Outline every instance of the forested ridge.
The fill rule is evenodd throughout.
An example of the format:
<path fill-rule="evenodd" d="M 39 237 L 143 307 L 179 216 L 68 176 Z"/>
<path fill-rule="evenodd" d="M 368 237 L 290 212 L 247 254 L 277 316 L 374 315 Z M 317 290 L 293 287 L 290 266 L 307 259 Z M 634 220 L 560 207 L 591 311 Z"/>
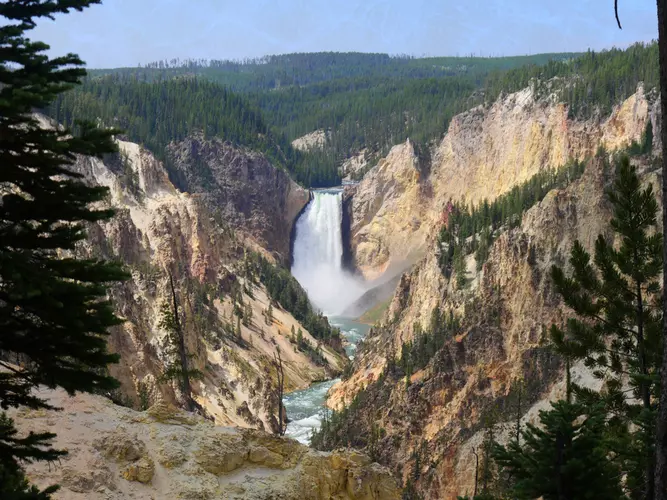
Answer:
<path fill-rule="evenodd" d="M 570 105 L 570 115 L 582 118 L 589 117 L 597 111 L 607 115 L 611 110 L 612 106 L 622 101 L 635 92 L 639 82 L 644 82 L 646 91 L 658 87 L 659 81 L 658 46 L 656 41 L 648 44 L 636 43 L 624 50 L 614 49 L 599 52 L 589 51 L 570 61 L 550 61 L 542 66 L 531 65 L 501 73 L 495 72 L 489 75 L 485 87 L 485 100 L 492 103 L 501 93 L 511 93 L 527 87 L 533 80 L 541 83 L 535 87 L 539 95 L 555 92 L 562 102 Z M 550 86 L 545 84 L 555 77 L 560 78 Z"/>
<path fill-rule="evenodd" d="M 576 57 L 580 53 L 559 53 L 504 57 L 427 57 L 421 58 L 405 55 L 391 55 L 379 53 L 339 52 L 320 52 L 316 53 L 295 53 L 240 60 L 173 59 L 158 61 L 134 68 L 101 69 L 89 70 L 90 74 L 94 76 L 113 74 L 129 75 L 138 79 L 150 81 L 185 75 L 198 75 L 227 86 L 237 91 L 269 90 L 291 86 L 302 86 L 348 78 L 395 79 L 418 79 L 434 77 L 447 77 L 464 74 L 470 75 L 483 74 L 496 70 L 505 70 L 529 64 L 542 65 L 551 60 L 564 60 Z"/>
<path fill-rule="evenodd" d="M 145 67 L 90 71 L 84 85 L 58 98 L 50 110 L 52 117 L 71 125 L 76 118 L 101 119 L 104 123 L 125 129 L 130 139 L 144 144 L 163 159 L 166 144 L 198 130 L 262 152 L 276 165 L 287 169 L 298 182 L 311 188 L 340 184 L 339 168 L 344 159 L 365 149 L 371 163 L 408 138 L 424 147 L 441 138 L 454 115 L 478 105 L 490 105 L 501 95 L 532 86 L 538 98 L 554 93 L 559 100 L 570 105 L 570 116 L 581 118 L 607 115 L 613 106 L 632 94 L 640 81 L 648 91 L 658 85 L 657 43 L 634 45 L 624 50 L 499 58 L 428 58 L 392 57 L 382 54 L 328 53 L 275 56 L 245 61 L 162 61 Z M 315 130 L 328 131 L 326 143 L 321 150 L 297 151 L 290 141 Z"/>
<path fill-rule="evenodd" d="M 204 79 L 182 78 L 151 82 L 144 82 L 116 75 L 99 78 L 88 78 L 75 90 L 58 96 L 48 110 L 49 114 L 59 122 L 71 126 L 79 119 L 100 120 L 104 125 L 117 127 L 123 130 L 131 140 L 142 144 L 163 160 L 168 160 L 165 155 L 167 145 L 173 141 L 179 141 L 196 131 L 203 131 L 206 136 L 218 136 L 237 145 L 247 147 L 261 152 L 277 166 L 288 169 L 297 181 L 309 186 L 331 185 L 340 182 L 336 170 L 327 165 L 320 169 L 314 159 L 294 149 L 283 136 L 274 134 L 259 110 L 254 107 L 243 97 L 222 86 Z"/>

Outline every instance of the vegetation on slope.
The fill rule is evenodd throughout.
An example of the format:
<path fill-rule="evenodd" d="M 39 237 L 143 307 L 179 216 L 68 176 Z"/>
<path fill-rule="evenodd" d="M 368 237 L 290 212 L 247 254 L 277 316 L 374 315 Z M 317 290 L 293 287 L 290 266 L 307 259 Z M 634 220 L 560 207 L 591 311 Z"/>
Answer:
<path fill-rule="evenodd" d="M 563 102 L 570 106 L 570 116 L 583 118 L 592 116 L 597 113 L 608 114 L 613 106 L 621 102 L 635 92 L 639 82 L 643 82 L 647 91 L 659 87 L 658 42 L 653 42 L 648 44 L 637 43 L 624 50 L 614 49 L 598 52 L 590 51 L 573 60 L 565 61 L 551 61 L 541 66 L 532 65 L 513 69 L 503 73 L 495 72 L 488 77 L 485 87 L 485 101 L 492 102 L 502 93 L 511 93 L 527 87 L 534 81 L 537 94 L 543 96 L 553 93 Z M 558 78 L 551 87 L 546 84 L 554 78 Z"/>
<path fill-rule="evenodd" d="M 245 261 L 246 276 L 257 277 L 262 284 L 264 284 L 270 297 L 304 326 L 312 336 L 339 350 L 342 349 L 340 330 L 330 325 L 327 318 L 321 313 L 314 310 L 305 291 L 287 269 L 273 264 L 260 255 L 254 253 L 248 255 Z"/>
<path fill-rule="evenodd" d="M 476 206 L 458 203 L 449 205 L 446 220 L 438 236 L 439 262 L 443 274 L 448 278 L 455 270 L 458 282 L 462 287 L 461 275 L 465 272 L 461 266 L 462 258 L 470 252 L 475 252 L 478 270 L 482 267 L 488 255 L 489 248 L 501 230 L 519 226 L 524 212 L 543 199 L 551 189 L 564 187 L 580 177 L 584 171 L 585 163 L 574 161 L 558 169 L 546 169 L 536 174 L 530 179 L 489 203 L 486 199 Z"/>
<path fill-rule="evenodd" d="M 288 169 L 296 180 L 307 186 L 317 186 L 337 184 L 339 179 L 336 169 L 330 166 L 317 163 L 316 158 L 295 150 L 282 136 L 273 134 L 260 112 L 244 98 L 215 83 L 204 80 L 183 78 L 152 82 L 143 82 L 121 77 L 110 76 L 102 78 L 86 79 L 82 85 L 71 91 L 60 95 L 47 111 L 53 118 L 66 125 L 72 125 L 79 119 L 101 120 L 102 124 L 122 128 L 131 140 L 142 144 L 163 160 L 167 160 L 166 147 L 171 141 L 179 141 L 196 131 L 203 131 L 206 136 L 218 136 L 235 144 L 248 147 L 261 152 L 276 165 Z"/>

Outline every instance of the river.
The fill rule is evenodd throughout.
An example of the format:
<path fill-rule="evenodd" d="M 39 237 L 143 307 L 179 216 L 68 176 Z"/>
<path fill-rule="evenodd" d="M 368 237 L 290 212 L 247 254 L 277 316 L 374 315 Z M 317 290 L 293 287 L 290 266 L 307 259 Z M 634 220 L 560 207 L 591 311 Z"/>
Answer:
<path fill-rule="evenodd" d="M 289 421 L 286 430 L 286 435 L 295 439 L 304 444 L 308 444 L 313 431 L 319 428 L 323 417 L 327 392 L 340 379 L 335 379 L 314 384 L 306 389 L 293 392 L 286 395 L 283 400 Z M 346 318 L 330 317 L 330 323 L 341 329 L 342 334 L 348 342 L 345 348 L 346 352 L 351 359 L 354 355 L 358 344 L 364 337 L 369 330 L 369 326 Z"/>
<path fill-rule="evenodd" d="M 364 294 L 367 288 L 363 280 L 344 269 L 342 261 L 343 255 L 342 228 L 342 190 L 338 189 L 314 190 L 312 200 L 297 221 L 293 252 L 292 273 L 307 292 L 313 305 L 326 314 L 332 325 L 338 327 L 347 341 L 345 348 L 348 357 L 353 358 L 358 344 L 368 332 L 369 326 L 347 318 L 341 318 L 340 314 Z M 289 421 L 285 434 L 307 445 L 313 430 L 319 428 L 323 415 L 327 392 L 339 380 L 335 379 L 315 384 L 304 390 L 292 392 L 284 397 L 284 403 Z"/>

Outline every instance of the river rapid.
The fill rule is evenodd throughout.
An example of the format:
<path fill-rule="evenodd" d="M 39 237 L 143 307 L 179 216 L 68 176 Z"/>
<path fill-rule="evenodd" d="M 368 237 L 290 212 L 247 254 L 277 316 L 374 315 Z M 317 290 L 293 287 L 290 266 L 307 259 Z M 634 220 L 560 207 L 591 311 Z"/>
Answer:
<path fill-rule="evenodd" d="M 286 435 L 295 439 L 304 444 L 309 444 L 313 431 L 319 429 L 325 410 L 326 395 L 328 391 L 339 379 L 334 379 L 314 384 L 306 389 L 286 394 L 283 400 L 289 421 L 286 431 Z M 351 319 L 331 317 L 329 323 L 341 329 L 342 334 L 348 343 L 345 347 L 346 352 L 351 359 L 354 357 L 358 343 L 364 338 L 370 327 L 368 325 L 356 322 Z"/>

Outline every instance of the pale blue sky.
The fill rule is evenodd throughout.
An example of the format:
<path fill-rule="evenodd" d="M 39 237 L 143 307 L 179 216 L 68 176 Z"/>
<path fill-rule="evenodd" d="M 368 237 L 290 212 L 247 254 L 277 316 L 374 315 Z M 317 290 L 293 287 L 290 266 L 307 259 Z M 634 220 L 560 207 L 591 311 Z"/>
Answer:
<path fill-rule="evenodd" d="M 231 59 L 292 52 L 337 51 L 385 52 L 392 54 L 433 55 L 507 55 L 608 48 L 614 46 L 624 47 L 635 41 L 648 41 L 657 37 L 656 0 L 619 0 L 623 30 L 619 31 L 613 19 L 613 0 L 234 0 L 104 0 L 103 4 L 92 7 L 83 12 L 58 17 L 55 22 L 43 21 L 32 34 L 32 38 L 51 44 L 53 54 L 78 53 L 92 68 L 127 66 L 173 57 L 186 58 Z"/>

